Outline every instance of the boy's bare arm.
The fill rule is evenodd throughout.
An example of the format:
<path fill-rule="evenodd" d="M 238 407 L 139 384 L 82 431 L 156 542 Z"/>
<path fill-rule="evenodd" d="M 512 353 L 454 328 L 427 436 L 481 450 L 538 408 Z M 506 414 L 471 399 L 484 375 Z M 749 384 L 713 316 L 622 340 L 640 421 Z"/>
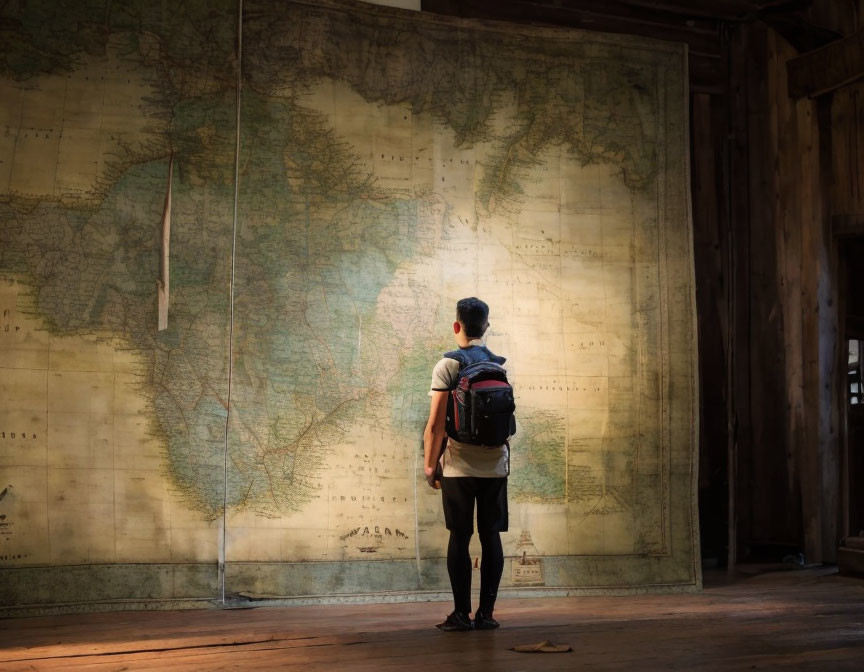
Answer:
<path fill-rule="evenodd" d="M 426 479 L 430 486 L 435 487 L 435 480 L 436 466 L 440 457 L 441 448 L 445 435 L 445 421 L 448 391 L 433 391 L 431 401 L 429 418 L 424 433 L 424 471 Z"/>

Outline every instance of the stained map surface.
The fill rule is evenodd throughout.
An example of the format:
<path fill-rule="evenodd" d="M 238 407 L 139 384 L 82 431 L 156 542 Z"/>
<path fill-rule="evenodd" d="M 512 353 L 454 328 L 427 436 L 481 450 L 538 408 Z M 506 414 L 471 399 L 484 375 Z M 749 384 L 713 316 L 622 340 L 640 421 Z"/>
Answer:
<path fill-rule="evenodd" d="M 451 343 L 454 301 L 475 294 L 491 304 L 489 348 L 506 356 L 517 394 L 518 430 L 513 442 L 505 586 L 697 586 L 693 563 L 694 341 L 690 231 L 686 183 L 686 76 L 681 48 L 624 37 L 460 22 L 342 2 L 244 2 L 240 58 L 237 5 L 189 0 L 169 7 L 128 1 L 120 3 L 29 2 L 4 8 L 0 98 L 0 517 L 0 567 L 217 562 L 223 542 L 228 590 L 245 595 L 307 595 L 444 588 L 445 535 L 438 494 L 424 486 L 420 445 L 431 367 Z M 158 332 L 156 302 L 163 206 L 172 162 L 169 328 Z"/>

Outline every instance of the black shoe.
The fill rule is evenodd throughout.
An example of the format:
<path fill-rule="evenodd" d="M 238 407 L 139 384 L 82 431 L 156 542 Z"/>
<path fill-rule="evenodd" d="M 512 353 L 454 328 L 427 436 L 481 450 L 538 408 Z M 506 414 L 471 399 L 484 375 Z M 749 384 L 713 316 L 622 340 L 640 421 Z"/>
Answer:
<path fill-rule="evenodd" d="M 445 632 L 460 631 L 465 631 L 472 630 L 473 626 L 468 614 L 455 611 L 448 615 L 444 622 L 436 625 L 437 628 Z"/>
<path fill-rule="evenodd" d="M 478 609 L 475 615 L 474 624 L 474 628 L 478 630 L 490 630 L 500 628 L 500 623 L 492 617 L 492 612 L 488 612 Z"/>

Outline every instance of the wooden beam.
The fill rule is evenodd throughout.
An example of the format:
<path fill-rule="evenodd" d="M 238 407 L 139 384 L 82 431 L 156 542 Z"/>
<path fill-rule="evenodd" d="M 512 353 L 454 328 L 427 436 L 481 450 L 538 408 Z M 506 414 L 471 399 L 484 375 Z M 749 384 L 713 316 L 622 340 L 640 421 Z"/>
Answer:
<path fill-rule="evenodd" d="M 658 11 L 681 15 L 733 22 L 738 22 L 759 11 L 759 4 L 750 0 L 737 0 L 725 1 L 712 0 L 710 6 L 701 5 L 690 0 L 681 1 L 659 0 L 620 0 L 623 4 L 648 8 Z"/>
<path fill-rule="evenodd" d="M 533 24 L 548 24 L 604 32 L 632 34 L 659 39 L 687 43 L 692 53 L 719 55 L 721 50 L 719 29 L 706 22 L 699 21 L 690 26 L 684 16 L 677 22 L 664 21 L 659 15 L 645 11 L 628 10 L 626 15 L 620 14 L 594 3 L 580 3 L 580 7 L 561 6 L 535 3 L 526 0 L 422 0 L 421 5 L 422 10 L 441 14 L 479 19 L 511 21 Z"/>
<path fill-rule="evenodd" d="M 497 20 L 571 27 L 588 30 L 631 34 L 654 38 L 687 43 L 691 92 L 723 95 L 726 89 L 727 65 L 722 49 L 718 24 L 701 20 L 693 21 L 682 15 L 676 17 L 638 8 L 627 7 L 627 0 L 623 0 L 601 5 L 595 0 L 570 0 L 556 4 L 548 0 L 422 0 L 422 10 L 447 15 L 486 20 Z"/>
<path fill-rule="evenodd" d="M 635 21 L 649 25 L 676 26 L 690 30 L 696 33 L 702 32 L 713 34 L 717 32 L 718 17 L 695 14 L 683 7 L 665 6 L 646 6 L 642 3 L 629 0 L 605 0 L 601 2 L 595 0 L 519 0 L 522 4 L 536 7 L 537 12 L 565 10 L 571 12 L 584 12 L 589 14 L 615 17 L 625 21 Z"/>
<path fill-rule="evenodd" d="M 804 54 L 787 62 L 789 95 L 796 99 L 806 97 L 813 98 L 837 89 L 858 79 L 864 77 L 864 28 L 845 38 L 831 43 L 821 48 Z"/>
<path fill-rule="evenodd" d="M 772 12 L 758 17 L 783 37 L 799 53 L 809 52 L 819 49 L 844 37 L 844 34 L 817 26 L 794 14 Z"/>
<path fill-rule="evenodd" d="M 864 213 L 859 214 L 837 215 L 832 216 L 832 232 L 834 236 L 842 238 L 845 237 L 853 237 L 864 236 Z"/>

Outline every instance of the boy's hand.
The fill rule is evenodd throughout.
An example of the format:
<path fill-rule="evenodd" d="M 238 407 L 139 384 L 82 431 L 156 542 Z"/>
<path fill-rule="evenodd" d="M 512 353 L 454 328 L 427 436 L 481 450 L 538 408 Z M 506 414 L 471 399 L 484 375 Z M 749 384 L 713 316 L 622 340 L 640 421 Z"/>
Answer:
<path fill-rule="evenodd" d="M 436 479 L 436 470 L 429 467 L 425 467 L 424 471 L 427 482 L 432 489 L 440 489 L 440 481 Z"/>

